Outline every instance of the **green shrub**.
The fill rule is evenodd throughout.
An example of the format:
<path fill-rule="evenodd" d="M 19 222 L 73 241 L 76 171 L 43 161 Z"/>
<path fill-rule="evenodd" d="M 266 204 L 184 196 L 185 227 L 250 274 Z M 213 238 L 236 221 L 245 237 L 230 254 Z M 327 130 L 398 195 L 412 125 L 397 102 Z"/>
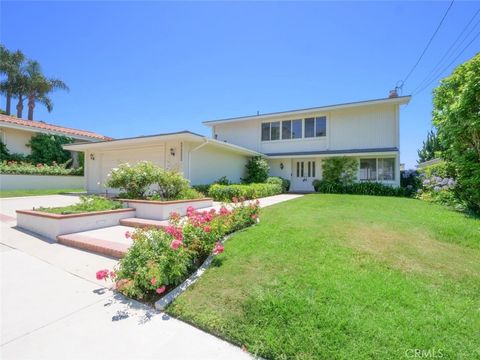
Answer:
<path fill-rule="evenodd" d="M 277 184 L 267 184 L 255 183 L 253 184 L 245 184 L 223 185 L 215 184 L 210 187 L 208 195 L 216 201 L 231 201 L 235 198 L 254 199 L 269 196 L 276 195 L 282 193 L 282 189 L 281 185 Z"/>
<path fill-rule="evenodd" d="M 145 198 L 150 187 L 157 179 L 158 167 L 150 162 L 145 161 L 137 163 L 133 166 L 127 163 L 122 164 L 117 168 L 112 170 L 108 175 L 108 179 L 105 185 L 111 188 L 118 189 L 124 192 L 122 196 L 126 198 L 137 199 L 141 199 Z"/>
<path fill-rule="evenodd" d="M 211 185 L 215 184 L 224 185 L 230 185 L 232 184 L 228 179 L 226 176 L 223 176 L 221 177 L 211 184 L 207 184 L 193 185 L 192 188 L 193 188 L 199 192 L 205 194 L 203 195 L 208 195 L 209 190 L 211 186 Z"/>
<path fill-rule="evenodd" d="M 12 161 L 3 161 L 0 165 L 0 173 L 5 174 L 32 175 L 58 175 L 79 176 L 83 175 L 83 168 L 69 169 L 66 168 L 67 164 L 59 164 L 54 163 L 50 165 L 39 164 L 35 165 L 29 163 Z"/>
<path fill-rule="evenodd" d="M 229 209 L 223 207 L 218 211 L 196 211 L 192 208 L 187 209 L 187 217 L 182 219 L 179 214 L 172 214 L 170 218 L 170 225 L 162 229 L 140 229 L 131 234 L 127 232 L 125 237 L 130 237 L 134 240 L 126 255 L 119 262 L 117 271 L 113 272 L 106 269 L 97 272 L 97 279 L 111 278 L 116 281 L 116 288 L 127 296 L 148 301 L 168 292 L 183 281 L 204 262 L 209 255 L 223 253 L 223 247 L 219 242 L 227 234 L 248 227 L 257 221 L 259 210 L 258 204 L 249 204 L 239 203 Z"/>
<path fill-rule="evenodd" d="M 211 186 L 211 184 L 203 184 L 199 185 L 193 185 L 192 188 L 201 193 L 205 195 L 206 196 L 208 196 L 209 190 Z"/>
<path fill-rule="evenodd" d="M 376 182 L 362 182 L 345 185 L 341 184 L 328 182 L 323 180 L 314 180 L 313 185 L 316 192 L 323 193 L 348 194 L 366 195 L 385 196 L 409 196 L 410 192 L 403 188 L 399 187 L 395 187 Z"/>
<path fill-rule="evenodd" d="M 53 162 L 60 163 L 64 163 L 71 159 L 71 153 L 68 151 L 63 149 L 62 145 L 68 144 L 73 142 L 73 139 L 64 136 L 43 134 L 39 133 L 34 135 L 26 145 L 31 148 L 31 153 L 28 157 L 30 162 L 35 163 L 52 164 Z"/>
<path fill-rule="evenodd" d="M 322 173 L 323 181 L 334 184 L 338 184 L 347 185 L 354 183 L 357 174 L 358 168 L 358 162 L 355 158 L 347 157 L 330 157 L 323 160 L 322 167 Z"/>
<path fill-rule="evenodd" d="M 268 177 L 266 181 L 266 183 L 271 184 L 277 184 L 281 186 L 282 188 L 282 192 L 286 192 L 289 190 L 290 186 L 290 180 L 284 178 L 278 177 Z"/>
<path fill-rule="evenodd" d="M 230 185 L 231 183 L 227 177 L 225 176 L 223 176 L 221 177 L 214 182 L 214 184 L 225 185 Z"/>
<path fill-rule="evenodd" d="M 80 203 L 68 206 L 63 207 L 41 208 L 36 209 L 39 211 L 50 213 L 59 214 L 74 214 L 88 212 L 100 211 L 117 209 L 122 208 L 122 203 L 106 198 L 98 196 L 80 196 Z"/>
<path fill-rule="evenodd" d="M 7 162 L 11 161 L 20 162 L 27 162 L 27 156 L 26 156 L 22 154 L 14 153 L 10 153 L 8 149 L 4 143 L 0 140 L 0 162 L 7 161 Z"/>
<path fill-rule="evenodd" d="M 189 181 L 182 176 L 179 172 L 166 170 L 161 168 L 157 168 L 155 176 L 155 183 L 158 187 L 154 192 L 163 200 L 175 200 L 183 198 L 181 194 L 187 195 L 190 188 L 189 185 Z M 198 194 L 195 195 L 198 197 Z"/>
<path fill-rule="evenodd" d="M 267 179 L 270 168 L 267 161 L 261 156 L 258 156 L 250 158 L 246 165 L 246 177 L 241 181 L 246 184 L 255 183 L 264 183 Z"/>

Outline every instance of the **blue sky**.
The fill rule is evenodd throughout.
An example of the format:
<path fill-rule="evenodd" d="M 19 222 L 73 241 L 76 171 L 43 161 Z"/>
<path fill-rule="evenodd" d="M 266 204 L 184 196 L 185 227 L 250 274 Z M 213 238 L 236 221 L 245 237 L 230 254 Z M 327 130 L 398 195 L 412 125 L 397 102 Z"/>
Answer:
<path fill-rule="evenodd" d="M 209 135 L 209 130 L 200 123 L 205 120 L 317 106 L 385 97 L 398 81 L 404 78 L 419 56 L 450 2 L 182 2 L 66 1 L 44 2 L 2 1 L 0 7 L 0 41 L 11 49 L 20 49 L 29 57 L 39 61 L 47 75 L 63 79 L 72 88 L 69 93 L 53 93 L 54 109 L 50 114 L 39 104 L 34 119 L 71 127 L 82 128 L 115 137 L 124 137 L 181 130 L 185 129 Z M 430 48 L 404 87 L 403 94 L 410 94 L 434 67 L 480 5 L 480 2 L 458 2 L 454 5 Z M 431 126 L 432 88 L 437 84 L 436 80 L 401 110 L 401 161 L 412 167 L 416 162 L 416 153 Z M 478 37 L 444 74 L 448 74 L 454 66 L 470 58 L 480 49 Z M 5 108 L 2 97 L 0 107 Z"/>

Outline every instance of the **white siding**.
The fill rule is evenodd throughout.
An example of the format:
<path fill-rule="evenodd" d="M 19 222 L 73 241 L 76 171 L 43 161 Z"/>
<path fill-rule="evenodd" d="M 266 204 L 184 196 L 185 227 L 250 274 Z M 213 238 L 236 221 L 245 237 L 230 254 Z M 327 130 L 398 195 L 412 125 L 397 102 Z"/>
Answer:
<path fill-rule="evenodd" d="M 281 153 L 311 151 L 339 150 L 399 147 L 398 120 L 398 105 L 385 104 L 335 110 L 327 112 L 313 112 L 300 116 L 280 116 L 268 119 L 268 122 L 323 116 L 327 116 L 327 135 L 323 137 L 268 141 L 261 141 L 261 128 L 262 118 L 251 120 L 234 122 L 214 125 L 213 133 L 218 136 L 218 140 L 224 141 L 264 153 Z"/>
<path fill-rule="evenodd" d="M 206 145 L 190 154 L 190 179 L 192 185 L 205 184 L 210 184 L 224 175 L 232 182 L 238 183 L 245 175 L 245 166 L 249 157 L 217 147 L 210 145 Z"/>

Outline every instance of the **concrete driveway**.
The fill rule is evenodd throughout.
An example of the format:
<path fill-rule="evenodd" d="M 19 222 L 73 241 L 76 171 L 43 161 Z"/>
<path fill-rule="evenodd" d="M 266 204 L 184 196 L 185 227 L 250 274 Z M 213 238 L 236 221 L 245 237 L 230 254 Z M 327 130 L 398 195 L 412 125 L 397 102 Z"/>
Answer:
<path fill-rule="evenodd" d="M 114 268 L 115 260 L 60 245 L 15 229 L 15 209 L 73 204 L 79 199 L 74 196 L 54 195 L 23 198 L 0 199 L 0 220 L 1 338 L 0 359 L 7 359 L 247 359 L 252 358 L 239 348 L 165 314 L 156 312 L 151 308 L 108 290 L 108 284 L 95 280 L 95 272 L 102 268 Z"/>

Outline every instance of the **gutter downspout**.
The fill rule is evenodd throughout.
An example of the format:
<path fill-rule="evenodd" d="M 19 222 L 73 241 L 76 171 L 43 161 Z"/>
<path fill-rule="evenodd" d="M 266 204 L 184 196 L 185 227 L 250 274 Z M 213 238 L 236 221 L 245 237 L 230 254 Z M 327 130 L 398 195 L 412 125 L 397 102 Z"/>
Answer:
<path fill-rule="evenodd" d="M 196 147 L 189 151 L 188 156 L 188 178 L 191 182 L 191 154 L 196 151 L 200 149 L 209 143 L 208 139 L 207 138 L 203 138 L 204 142 Z"/>

